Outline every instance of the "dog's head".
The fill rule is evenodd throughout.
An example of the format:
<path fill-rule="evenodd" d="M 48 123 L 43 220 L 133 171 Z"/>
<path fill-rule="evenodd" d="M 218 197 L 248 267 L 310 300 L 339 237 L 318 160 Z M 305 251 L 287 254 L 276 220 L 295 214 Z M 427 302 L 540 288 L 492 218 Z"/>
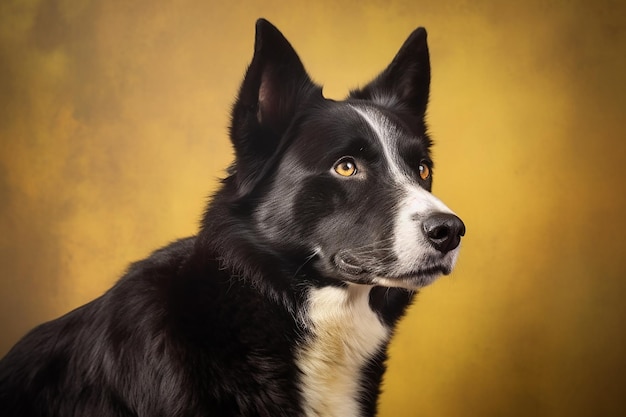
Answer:
<path fill-rule="evenodd" d="M 368 85 L 352 92 L 345 101 L 324 99 L 321 87 L 312 82 L 293 48 L 278 30 L 265 20 L 258 20 L 254 56 L 246 74 L 233 109 L 231 134 L 236 156 L 231 172 L 236 189 L 236 199 L 250 206 L 256 234 L 278 253 L 301 253 L 309 256 L 308 263 L 325 277 L 341 281 L 416 289 L 430 283 L 439 275 L 449 273 L 454 266 L 465 227 L 462 221 L 431 193 L 433 166 L 429 150 L 431 142 L 427 134 L 424 119 L 429 94 L 430 68 L 425 29 L 419 28 L 411 34 L 388 67 Z"/>

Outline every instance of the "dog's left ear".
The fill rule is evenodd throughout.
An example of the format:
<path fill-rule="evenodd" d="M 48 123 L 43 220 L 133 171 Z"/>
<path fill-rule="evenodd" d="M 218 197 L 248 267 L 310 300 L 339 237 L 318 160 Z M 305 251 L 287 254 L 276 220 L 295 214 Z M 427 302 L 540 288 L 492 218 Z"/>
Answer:
<path fill-rule="evenodd" d="M 267 168 L 267 162 L 277 150 L 299 107 L 313 97 L 322 97 L 321 88 L 312 82 L 294 49 L 278 29 L 265 19 L 259 19 L 256 24 L 255 50 L 253 58 L 242 83 L 237 100 L 233 108 L 230 132 L 236 155 L 235 165 L 233 169 L 238 188 L 238 196 L 242 197 L 251 190 Z"/>
<path fill-rule="evenodd" d="M 369 100 L 373 101 L 381 105 L 407 111 L 418 117 L 423 117 L 427 107 L 430 84 L 430 64 L 426 30 L 420 26 L 406 40 L 388 67 L 371 82 L 361 89 L 351 91 L 349 98 Z"/>

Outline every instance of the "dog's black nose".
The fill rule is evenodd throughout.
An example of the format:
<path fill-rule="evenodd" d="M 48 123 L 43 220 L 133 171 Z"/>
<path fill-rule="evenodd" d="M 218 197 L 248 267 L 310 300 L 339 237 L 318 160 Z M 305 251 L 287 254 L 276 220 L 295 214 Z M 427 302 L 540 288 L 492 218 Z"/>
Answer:
<path fill-rule="evenodd" d="M 465 226 L 462 220 L 455 215 L 447 213 L 437 213 L 430 216 L 423 221 L 423 229 L 427 238 L 436 249 L 444 254 L 458 247 L 461 238 L 465 233 Z"/>

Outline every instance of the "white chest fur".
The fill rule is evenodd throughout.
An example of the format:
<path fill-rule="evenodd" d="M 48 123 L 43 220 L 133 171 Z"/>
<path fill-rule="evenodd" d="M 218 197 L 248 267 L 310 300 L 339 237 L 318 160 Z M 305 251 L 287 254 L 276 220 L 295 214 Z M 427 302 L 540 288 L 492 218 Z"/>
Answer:
<path fill-rule="evenodd" d="M 358 398 L 360 371 L 367 362 L 382 346 L 389 339 L 389 329 L 382 324 L 378 317 L 369 306 L 369 298 L 370 286 L 349 285 L 345 288 L 329 287 L 312 290 L 309 295 L 308 304 L 308 312 L 303 320 L 305 325 L 310 329 L 312 336 L 306 344 L 301 347 L 297 358 L 299 367 L 303 373 L 302 377 L 305 415 L 309 417 L 355 417 L 360 415 Z"/>

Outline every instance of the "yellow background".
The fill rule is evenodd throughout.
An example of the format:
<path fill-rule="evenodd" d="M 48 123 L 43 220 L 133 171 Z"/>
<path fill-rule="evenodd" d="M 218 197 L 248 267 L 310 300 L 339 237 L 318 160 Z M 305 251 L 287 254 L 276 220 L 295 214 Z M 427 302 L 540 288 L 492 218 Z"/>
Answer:
<path fill-rule="evenodd" d="M 350 88 L 362 85 L 386 66 L 408 34 L 419 24 L 428 27 L 433 73 L 429 121 L 436 144 L 435 193 L 462 216 L 468 228 L 457 271 L 423 291 L 399 329 L 393 344 L 381 407 L 381 416 L 626 416 L 626 212 L 626 3 L 617 1 L 410 1 L 250 1 L 2 0 L 0 10 L 0 355 L 33 326 L 94 298 L 111 286 L 128 264 L 169 241 L 195 232 L 205 202 L 232 157 L 227 132 L 229 109 L 252 52 L 255 19 L 262 15 L 277 25 L 297 49 L 313 78 L 324 85 L 327 96 L 342 97 Z"/>

